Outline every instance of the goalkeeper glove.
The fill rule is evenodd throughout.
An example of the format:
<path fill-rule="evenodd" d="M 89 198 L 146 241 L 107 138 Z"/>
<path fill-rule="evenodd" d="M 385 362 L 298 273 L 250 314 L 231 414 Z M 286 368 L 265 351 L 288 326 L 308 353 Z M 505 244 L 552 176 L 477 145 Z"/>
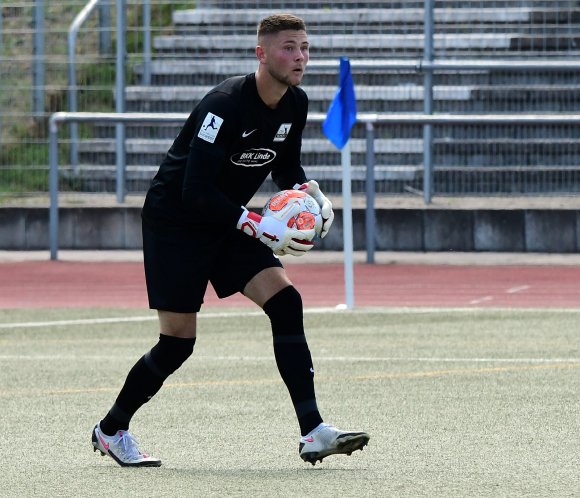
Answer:
<path fill-rule="evenodd" d="M 314 179 L 300 185 L 296 183 L 293 188 L 297 190 L 300 190 L 305 192 L 313 197 L 319 205 L 321 209 L 321 214 L 323 221 L 320 237 L 324 238 L 328 232 L 334 220 L 334 214 L 330 200 L 322 193 L 317 182 Z"/>
<path fill-rule="evenodd" d="M 262 216 L 256 213 L 248 211 L 245 207 L 242 206 L 244 210 L 237 224 L 237 228 L 247 235 L 258 239 L 266 245 L 271 248 L 274 253 L 279 256 L 289 254 L 296 256 L 300 256 L 304 254 L 312 248 L 313 244 L 312 240 L 315 235 L 315 230 L 297 230 L 289 227 L 283 222 L 276 219 L 271 216 Z"/>

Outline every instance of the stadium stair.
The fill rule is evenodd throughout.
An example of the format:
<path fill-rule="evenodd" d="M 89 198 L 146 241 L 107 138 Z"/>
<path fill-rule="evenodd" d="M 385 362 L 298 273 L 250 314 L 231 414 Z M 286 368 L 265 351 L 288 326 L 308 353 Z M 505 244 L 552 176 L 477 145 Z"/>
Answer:
<path fill-rule="evenodd" d="M 345 55 L 351 59 L 359 112 L 421 113 L 423 109 L 423 74 L 412 70 L 357 69 L 356 61 L 422 60 L 423 46 L 423 0 L 391 2 L 333 2 L 329 9 L 327 2 L 292 2 L 291 11 L 305 18 L 308 26 L 312 61 L 318 63 L 309 68 L 302 84 L 309 96 L 311 112 L 326 112 L 337 88 L 337 57 Z M 272 11 L 270 2 L 254 2 L 252 9 L 245 8 L 249 2 L 224 1 L 198 1 L 198 9 L 173 12 L 173 34 L 154 37 L 151 86 L 134 85 L 126 88 L 127 110 L 135 112 L 189 112 L 207 90 L 227 77 L 256 70 L 254 53 L 256 21 Z M 580 54 L 580 3 L 567 1 L 481 1 L 475 9 L 470 2 L 437 1 L 435 5 L 435 50 L 438 58 L 462 60 L 542 58 L 577 59 Z M 580 166 L 580 131 L 545 127 L 523 131 L 516 127 L 488 129 L 485 138 L 464 127 L 435 127 L 434 162 L 439 176 L 435 186 L 444 192 L 452 176 L 466 174 L 465 189 L 473 188 L 472 180 L 489 174 L 491 186 L 509 189 L 535 189 L 534 178 L 544 175 L 579 174 L 570 165 Z M 580 92 L 576 73 L 556 72 L 527 74 L 514 71 L 493 72 L 483 70 L 467 72 L 439 71 L 434 78 L 435 113 L 580 112 Z M 422 186 L 422 127 L 401 126 L 402 135 L 394 138 L 392 129 L 376 127 L 376 190 L 389 192 Z M 143 191 L 181 125 L 146 127 L 127 124 L 127 190 Z M 95 183 L 108 179 L 114 191 L 115 169 L 114 126 L 96 125 L 94 138 L 80 142 L 80 172 Z M 304 136 L 302 161 L 309 175 L 328 182 L 340 179 L 340 154 L 324 136 L 319 125 L 307 125 Z M 365 153 L 364 126 L 353 129 L 352 151 L 353 177 L 357 187 L 364 184 Z M 510 172 L 529 172 L 530 185 L 510 184 Z M 137 80 L 143 68 L 136 67 Z"/>

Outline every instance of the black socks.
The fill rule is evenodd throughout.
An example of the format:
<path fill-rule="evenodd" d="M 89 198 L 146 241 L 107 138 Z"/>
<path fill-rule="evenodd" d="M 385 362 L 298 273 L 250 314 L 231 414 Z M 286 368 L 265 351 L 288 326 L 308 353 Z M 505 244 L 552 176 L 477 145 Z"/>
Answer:
<path fill-rule="evenodd" d="M 303 310 L 301 296 L 293 286 L 288 286 L 276 294 L 264 304 L 263 309 L 270 319 L 272 328 L 275 358 L 280 374 L 288 389 L 296 412 L 302 435 L 306 435 L 323 421 L 317 407 L 313 380 L 314 372 L 311 356 L 304 333 L 303 320 Z"/>
<path fill-rule="evenodd" d="M 272 328 L 274 352 L 277 366 L 281 376 L 288 389 L 299 422 L 301 434 L 306 435 L 322 422 L 316 401 L 314 386 L 314 373 L 311 356 L 304 333 L 302 298 L 294 286 L 288 286 L 276 294 L 264 304 L 263 309 L 270 319 Z M 185 339 L 161 334 L 158 343 L 133 366 L 112 408 L 100 423 L 101 430 L 110 437 L 120 430 L 127 430 L 131 419 L 138 409 L 157 393 L 167 378 L 179 368 L 192 353 L 195 345 L 195 338 Z"/>
<path fill-rule="evenodd" d="M 130 371 L 123 387 L 110 411 L 100 423 L 101 430 L 107 435 L 112 436 L 119 430 L 127 430 L 132 417 L 140 407 L 152 398 L 159 390 L 167 378 L 178 369 L 193 352 L 196 338 L 181 338 L 160 334 L 159 341 L 150 351 L 140 358 Z"/>

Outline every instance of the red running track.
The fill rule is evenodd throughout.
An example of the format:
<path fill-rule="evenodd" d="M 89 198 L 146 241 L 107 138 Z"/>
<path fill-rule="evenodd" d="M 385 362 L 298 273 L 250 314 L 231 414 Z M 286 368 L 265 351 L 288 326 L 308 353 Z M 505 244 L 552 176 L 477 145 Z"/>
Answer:
<path fill-rule="evenodd" d="M 423 306 L 461 307 L 556 307 L 575 308 L 580 305 L 580 266 L 550 266 L 526 265 L 468 266 L 421 264 L 356 264 L 354 269 L 355 291 L 355 306 L 375 306 L 408 307 Z M 0 308 L 107 307 L 147 307 L 147 303 L 142 262 L 96 262 L 32 261 L 0 264 Z M 287 265 L 288 274 L 302 294 L 305 306 L 334 306 L 345 301 L 343 265 L 338 263 Z M 206 298 L 206 306 L 254 306 L 240 294 L 220 301 L 210 288 Z"/>

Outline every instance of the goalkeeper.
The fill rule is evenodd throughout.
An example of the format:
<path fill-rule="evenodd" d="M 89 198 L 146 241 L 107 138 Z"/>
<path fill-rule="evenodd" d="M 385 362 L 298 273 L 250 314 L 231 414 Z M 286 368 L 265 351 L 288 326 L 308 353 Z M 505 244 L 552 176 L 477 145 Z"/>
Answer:
<path fill-rule="evenodd" d="M 245 207 L 270 173 L 279 189 L 299 188 L 312 195 L 320 205 L 323 219 L 322 238 L 329 232 L 334 216 L 331 204 L 313 180 L 308 182 L 300 162 L 302 133 L 307 119 L 308 98 L 300 85 L 309 56 L 309 47 L 304 20 L 289 14 L 276 14 L 259 21 L 256 52 L 258 67 L 255 73 L 227 79 L 210 91 L 193 110 L 164 158 L 147 194 L 142 213 L 144 267 L 150 308 L 159 311 L 160 339 L 131 369 L 112 407 L 93 430 L 92 441 L 95 450 L 110 456 L 121 466 L 160 466 L 161 461 L 141 451 L 128 429 L 132 418 L 139 408 L 157 393 L 165 381 L 193 353 L 197 329 L 196 316 L 202 305 L 208 282 L 212 284 L 220 299 L 240 292 L 263 309 L 271 321 L 275 358 L 280 374 L 288 389 L 300 429 L 299 454 L 302 459 L 313 464 L 329 455 L 351 452 L 363 448 L 370 438 L 366 433 L 342 431 L 323 421 L 316 402 L 311 356 L 304 333 L 302 300 L 286 273 L 277 255 L 302 255 L 311 248 L 314 232 L 297 231 L 272 218 L 249 212 Z"/>

